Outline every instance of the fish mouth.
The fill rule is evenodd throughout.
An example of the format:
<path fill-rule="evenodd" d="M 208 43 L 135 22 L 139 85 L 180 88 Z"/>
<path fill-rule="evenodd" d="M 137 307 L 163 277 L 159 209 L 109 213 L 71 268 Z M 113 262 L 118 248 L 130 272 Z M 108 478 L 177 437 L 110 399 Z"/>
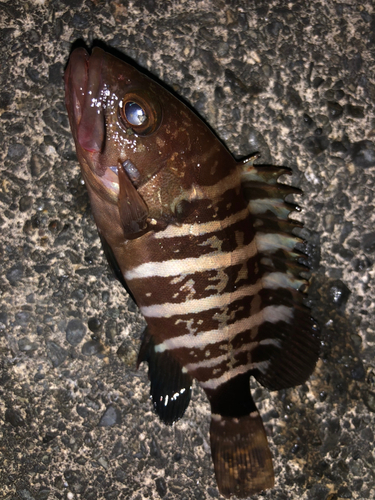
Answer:
<path fill-rule="evenodd" d="M 90 169 L 84 168 L 86 175 L 98 177 L 105 188 L 110 190 L 112 196 L 118 196 L 119 192 L 118 166 L 110 166 L 103 164 L 103 160 L 100 156 L 104 149 L 105 144 L 105 125 L 104 108 L 106 98 L 102 72 L 106 52 L 95 46 L 90 56 L 84 48 L 77 48 L 71 54 L 64 78 L 65 82 L 65 100 L 74 137 L 77 145 L 89 155 L 85 155 L 92 166 Z"/>
<path fill-rule="evenodd" d="M 65 82 L 65 99 L 71 127 L 76 144 L 84 179 L 94 187 L 104 196 L 116 203 L 120 194 L 120 187 L 121 181 L 119 171 L 123 170 L 136 190 L 140 186 L 141 176 L 135 165 L 128 159 L 111 157 L 105 152 L 106 130 L 105 110 L 108 97 L 108 89 L 104 82 L 103 72 L 107 71 L 106 64 L 107 53 L 96 46 L 90 56 L 84 48 L 77 48 L 71 54 L 64 78 Z"/>

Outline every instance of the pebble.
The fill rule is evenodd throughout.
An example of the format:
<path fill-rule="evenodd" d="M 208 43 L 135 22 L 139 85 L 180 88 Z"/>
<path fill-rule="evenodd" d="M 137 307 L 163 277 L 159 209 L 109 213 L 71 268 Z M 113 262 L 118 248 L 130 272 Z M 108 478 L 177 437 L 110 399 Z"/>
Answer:
<path fill-rule="evenodd" d="M 304 113 L 303 116 L 303 121 L 306 126 L 309 127 L 309 128 L 314 126 L 314 122 L 312 118 L 306 113 Z"/>
<path fill-rule="evenodd" d="M 365 252 L 372 253 L 375 251 L 375 231 L 372 232 L 368 233 L 367 233 L 363 235 L 362 240 L 362 244 Z"/>
<path fill-rule="evenodd" d="M 60 62 L 58 62 L 51 65 L 50 64 L 49 71 L 49 82 L 54 85 L 56 86 L 60 86 L 63 81 L 64 67 L 64 65 Z"/>
<path fill-rule="evenodd" d="M 94 317 L 88 320 L 88 326 L 91 331 L 95 333 L 99 331 L 101 328 L 102 324 L 100 320 L 98 318 Z"/>
<path fill-rule="evenodd" d="M 49 165 L 48 161 L 45 157 L 38 154 L 35 154 L 31 156 L 30 167 L 31 175 L 34 177 L 38 177 L 48 169 Z"/>
<path fill-rule="evenodd" d="M 158 477 L 155 481 L 156 488 L 158 493 L 162 498 L 166 495 L 167 491 L 167 486 L 164 478 L 162 477 Z"/>
<path fill-rule="evenodd" d="M 266 26 L 267 33 L 273 36 L 273 37 L 277 37 L 279 34 L 279 32 L 283 29 L 284 25 L 284 24 L 278 21 L 274 20 Z"/>
<path fill-rule="evenodd" d="M 27 311 L 18 311 L 15 315 L 15 319 L 17 324 L 21 326 L 27 326 L 29 322 L 30 318 L 30 313 Z"/>
<path fill-rule="evenodd" d="M 150 444 L 150 455 L 155 458 L 159 458 L 161 457 L 161 453 L 160 448 L 158 442 L 155 437 L 153 435 Z"/>
<path fill-rule="evenodd" d="M 335 280 L 330 286 L 328 292 L 328 296 L 331 302 L 340 308 L 344 307 L 349 297 L 351 292 L 343 282 L 339 280 Z"/>
<path fill-rule="evenodd" d="M 353 498 L 351 490 L 347 487 L 345 486 L 341 486 L 338 491 L 338 498 L 349 499 Z"/>
<path fill-rule="evenodd" d="M 81 14 L 75 13 L 72 20 L 72 25 L 76 28 L 80 30 L 85 29 L 88 25 L 89 22 L 87 18 Z"/>
<path fill-rule="evenodd" d="M 80 472 L 76 470 L 69 469 L 64 472 L 64 476 L 69 486 L 69 487 L 74 493 L 79 494 L 83 493 L 86 488 L 86 481 L 83 480 L 83 476 Z M 70 497 L 72 500 L 75 496 Z M 69 496 L 67 495 L 68 499 L 69 497 Z"/>
<path fill-rule="evenodd" d="M 95 340 L 92 340 L 85 342 L 83 346 L 82 347 L 82 354 L 89 356 L 95 355 L 103 351 L 103 347 L 100 342 L 94 341 Z"/>
<path fill-rule="evenodd" d="M 73 319 L 71 320 L 70 320 L 66 328 L 66 339 L 71 345 L 75 347 L 76 346 L 81 342 L 86 333 L 86 326 L 78 319 Z"/>
<path fill-rule="evenodd" d="M 318 89 L 322 84 L 324 81 L 325 80 L 320 77 L 315 77 L 312 83 L 314 89 Z"/>
<path fill-rule="evenodd" d="M 354 165 L 359 166 L 357 167 L 367 168 L 375 166 L 375 148 L 374 143 L 368 140 L 364 140 L 354 143 L 352 146 L 352 158 Z"/>
<path fill-rule="evenodd" d="M 18 261 L 18 263 L 11 267 L 7 273 L 6 272 L 6 276 L 9 282 L 12 286 L 17 286 L 18 282 L 22 280 L 24 273 L 24 267 L 22 263 Z"/>
<path fill-rule="evenodd" d="M 76 408 L 77 413 L 80 417 L 85 418 L 87 418 L 89 414 L 89 411 L 86 406 L 81 405 L 77 405 Z"/>
<path fill-rule="evenodd" d="M 221 74 L 222 70 L 220 64 L 217 63 L 216 57 L 212 51 L 208 50 L 200 49 L 200 56 L 202 60 L 205 64 L 206 68 L 210 75 L 210 77 L 217 77 Z"/>
<path fill-rule="evenodd" d="M 365 402 L 370 411 L 375 412 L 375 393 L 370 391 L 366 394 L 365 395 Z"/>
<path fill-rule="evenodd" d="M 20 351 L 25 352 L 30 352 L 35 351 L 37 350 L 39 346 L 38 343 L 32 342 L 26 337 L 22 338 L 18 341 L 18 347 Z"/>
<path fill-rule="evenodd" d="M 105 411 L 100 420 L 98 426 L 103 427 L 111 426 L 116 425 L 114 424 L 120 425 L 122 420 L 120 411 L 115 407 L 111 405 L 110 405 Z"/>
<path fill-rule="evenodd" d="M 10 145 L 8 149 L 7 158 L 14 161 L 14 162 L 19 161 L 25 156 L 27 151 L 26 147 L 23 144 L 17 143 Z"/>
<path fill-rule="evenodd" d="M 341 105 L 336 102 L 329 101 L 327 102 L 328 114 L 330 118 L 330 119 L 335 120 L 339 118 L 340 118 L 343 113 L 343 109 L 344 109 Z"/>
<path fill-rule="evenodd" d="M 114 341 L 118 333 L 117 330 L 117 326 L 115 321 L 113 320 L 108 320 L 106 323 L 105 330 L 106 338 L 111 341 Z"/>
<path fill-rule="evenodd" d="M 351 370 L 351 378 L 354 380 L 364 380 L 366 373 L 364 369 L 363 364 L 360 362 L 358 362 Z"/>
<path fill-rule="evenodd" d="M 0 330 L 4 330 L 6 328 L 8 321 L 8 317 L 6 312 L 0 312 Z"/>
<path fill-rule="evenodd" d="M 54 368 L 58 367 L 60 365 L 65 361 L 67 354 L 66 350 L 54 342 L 52 341 L 48 341 L 47 344 L 47 356 L 48 358 L 51 362 Z"/>
<path fill-rule="evenodd" d="M 23 196 L 19 201 L 19 209 L 21 212 L 25 212 L 31 209 L 34 201 L 32 196 Z"/>
<path fill-rule="evenodd" d="M 350 105 L 348 104 L 345 109 L 346 109 L 347 114 L 353 118 L 360 119 L 360 118 L 364 118 L 364 108 L 360 106 L 356 106 Z"/>
<path fill-rule="evenodd" d="M 115 470 L 115 476 L 116 480 L 122 483 L 126 483 L 127 476 L 125 471 L 123 469 L 119 468 Z"/>
<path fill-rule="evenodd" d="M 21 413 L 17 410 L 12 408 L 8 408 L 5 412 L 5 421 L 9 422 L 13 427 L 21 427 L 25 425 L 25 422 L 22 417 Z"/>
<path fill-rule="evenodd" d="M 323 136 L 311 136 L 306 139 L 305 139 L 304 143 L 303 143 L 307 151 L 311 153 L 315 156 L 317 156 L 327 149 L 329 144 L 327 137 L 322 135 Z"/>

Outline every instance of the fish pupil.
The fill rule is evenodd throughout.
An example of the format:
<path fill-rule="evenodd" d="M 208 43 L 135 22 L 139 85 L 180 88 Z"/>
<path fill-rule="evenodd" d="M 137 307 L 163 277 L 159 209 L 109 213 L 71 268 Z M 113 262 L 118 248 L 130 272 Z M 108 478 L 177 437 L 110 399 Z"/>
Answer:
<path fill-rule="evenodd" d="M 143 124 L 147 119 L 147 115 L 145 111 L 138 103 L 134 102 L 127 102 L 124 109 L 126 118 L 129 123 L 134 126 L 139 126 Z"/>

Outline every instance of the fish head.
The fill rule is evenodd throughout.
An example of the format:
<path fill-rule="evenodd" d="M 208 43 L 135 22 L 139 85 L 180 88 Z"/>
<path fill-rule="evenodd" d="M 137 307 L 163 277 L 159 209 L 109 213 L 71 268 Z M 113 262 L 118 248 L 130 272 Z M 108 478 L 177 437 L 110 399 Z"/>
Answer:
<path fill-rule="evenodd" d="M 121 195 L 120 184 L 124 186 L 123 195 L 128 198 L 128 205 L 132 203 L 132 189 L 144 201 L 143 211 L 148 210 L 147 218 L 155 220 L 174 218 L 176 210 L 176 199 L 180 202 L 189 201 L 198 184 L 210 184 L 213 168 L 224 148 L 211 131 L 190 109 L 163 87 L 139 71 L 133 66 L 96 47 L 90 56 L 84 48 L 75 49 L 72 53 L 65 74 L 65 97 L 70 123 L 83 176 L 89 191 L 93 189 L 98 197 L 117 206 Z M 201 168 L 209 162 L 210 168 Z"/>

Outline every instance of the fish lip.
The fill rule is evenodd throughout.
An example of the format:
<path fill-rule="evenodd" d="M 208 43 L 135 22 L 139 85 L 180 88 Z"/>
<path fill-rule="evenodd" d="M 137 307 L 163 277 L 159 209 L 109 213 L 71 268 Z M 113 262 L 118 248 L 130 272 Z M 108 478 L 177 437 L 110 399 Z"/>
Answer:
<path fill-rule="evenodd" d="M 67 67 L 64 74 L 65 90 L 65 102 L 72 128 L 75 132 L 82 116 L 82 109 L 84 102 L 84 95 L 87 88 L 88 74 L 88 62 L 90 57 L 87 51 L 83 48 L 77 48 L 71 53 Z"/>
<path fill-rule="evenodd" d="M 90 153 L 100 153 L 103 149 L 105 138 L 105 126 L 103 108 L 103 79 L 102 70 L 105 52 L 99 48 L 94 48 L 90 57 L 85 57 L 85 62 L 87 66 L 87 77 L 84 95 L 84 100 L 82 108 L 82 115 L 81 120 L 78 126 L 78 131 L 77 138 L 79 143 L 82 148 Z"/>

